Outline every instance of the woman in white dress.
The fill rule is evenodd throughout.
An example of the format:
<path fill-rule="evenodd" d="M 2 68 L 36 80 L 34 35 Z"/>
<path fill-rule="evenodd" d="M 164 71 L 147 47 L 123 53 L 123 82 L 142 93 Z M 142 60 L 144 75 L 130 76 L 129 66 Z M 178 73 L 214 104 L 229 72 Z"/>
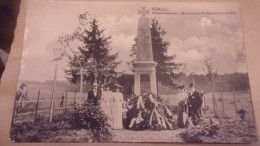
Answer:
<path fill-rule="evenodd" d="M 123 103 L 123 95 L 120 91 L 120 87 L 121 88 L 123 87 L 117 84 L 114 84 L 115 88 L 116 88 L 114 93 L 113 91 L 113 96 L 112 113 L 112 126 L 111 124 L 112 129 L 122 129 L 123 127 L 123 119 L 122 115 L 123 111 L 122 107 Z"/>
<path fill-rule="evenodd" d="M 112 123 L 112 109 L 113 97 L 112 93 L 109 89 L 107 85 L 102 92 L 101 101 L 101 107 L 104 112 L 107 116 L 108 118 L 108 122 L 111 127 Z"/>

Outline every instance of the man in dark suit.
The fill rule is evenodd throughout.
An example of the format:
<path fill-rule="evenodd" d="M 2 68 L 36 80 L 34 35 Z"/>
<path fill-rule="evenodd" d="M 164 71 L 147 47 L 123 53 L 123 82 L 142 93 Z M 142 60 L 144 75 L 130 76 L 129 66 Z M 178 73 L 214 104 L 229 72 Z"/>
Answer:
<path fill-rule="evenodd" d="M 92 90 L 88 92 L 88 97 L 87 102 L 92 105 L 97 106 L 98 104 L 97 89 L 97 84 L 93 83 L 92 88 Z"/>
<path fill-rule="evenodd" d="M 193 83 L 190 83 L 189 89 L 190 87 L 190 92 L 188 96 L 187 105 L 188 103 L 188 109 L 189 111 L 188 116 L 192 118 L 192 120 L 193 122 L 196 118 L 196 116 L 199 120 L 200 118 L 199 109 L 201 108 L 202 102 L 201 94 L 195 90 L 195 86 L 194 88 Z"/>

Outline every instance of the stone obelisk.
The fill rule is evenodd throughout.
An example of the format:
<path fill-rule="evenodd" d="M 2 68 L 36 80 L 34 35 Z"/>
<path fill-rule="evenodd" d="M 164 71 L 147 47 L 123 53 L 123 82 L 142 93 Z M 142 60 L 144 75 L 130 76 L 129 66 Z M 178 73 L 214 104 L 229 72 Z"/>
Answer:
<path fill-rule="evenodd" d="M 138 21 L 137 41 L 137 45 L 136 58 L 135 62 L 133 63 L 134 71 L 134 93 L 137 95 L 143 94 L 141 92 L 141 85 L 140 87 L 141 81 L 141 75 L 149 75 L 150 79 L 150 92 L 153 93 L 157 94 L 156 81 L 156 72 L 155 68 L 157 64 L 153 59 L 153 55 L 151 39 L 150 23 L 150 19 L 145 14 L 149 14 L 149 10 L 146 10 L 143 6 L 140 11 L 139 9 L 139 14 L 141 14 L 141 16 Z"/>

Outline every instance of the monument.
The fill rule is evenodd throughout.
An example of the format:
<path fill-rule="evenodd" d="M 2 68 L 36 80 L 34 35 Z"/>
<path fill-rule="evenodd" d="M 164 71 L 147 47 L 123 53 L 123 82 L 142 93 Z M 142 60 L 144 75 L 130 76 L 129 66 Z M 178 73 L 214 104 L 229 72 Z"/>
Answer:
<path fill-rule="evenodd" d="M 151 38 L 150 23 L 150 19 L 145 15 L 150 13 L 148 9 L 147 11 L 145 7 L 142 7 L 140 11 L 139 9 L 139 14 L 141 14 L 141 16 L 138 21 L 137 42 L 136 60 L 133 64 L 134 72 L 134 93 L 137 95 L 143 94 L 145 92 L 149 92 L 157 94 L 156 81 L 156 72 L 155 68 L 157 64 L 153 59 L 153 55 Z"/>

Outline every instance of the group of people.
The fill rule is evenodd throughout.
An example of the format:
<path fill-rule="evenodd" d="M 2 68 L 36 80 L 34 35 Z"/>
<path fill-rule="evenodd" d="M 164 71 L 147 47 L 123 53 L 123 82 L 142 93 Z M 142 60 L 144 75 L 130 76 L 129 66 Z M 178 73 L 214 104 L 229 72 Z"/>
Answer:
<path fill-rule="evenodd" d="M 95 83 L 92 87 L 92 90 L 88 92 L 88 97 L 87 102 L 95 106 L 99 105 L 104 112 L 107 116 L 108 117 L 108 121 L 112 129 L 122 129 L 123 127 L 123 114 L 122 116 L 123 110 L 123 103 L 124 105 L 123 95 L 120 90 L 122 89 L 122 86 L 118 84 L 114 84 L 106 85 L 101 88 L 101 92 L 100 95 L 96 95 L 98 94 L 97 90 L 97 86 Z"/>
<path fill-rule="evenodd" d="M 194 86 L 193 83 L 190 83 L 189 90 L 183 86 L 180 87 L 181 92 L 177 95 L 176 99 L 177 107 L 177 113 L 178 119 L 177 124 L 179 128 L 183 128 L 184 127 L 188 124 L 192 125 L 196 125 L 200 120 L 203 115 L 202 109 L 203 97 L 203 90 L 200 94 L 198 91 L 196 91 Z"/>
<path fill-rule="evenodd" d="M 134 95 L 126 101 L 123 100 L 123 95 L 121 92 L 122 86 L 116 84 L 104 86 L 101 88 L 101 92 L 100 97 L 98 97 L 97 86 L 93 84 L 91 92 L 89 90 L 87 102 L 95 106 L 99 105 L 109 119 L 109 123 L 112 129 L 120 129 L 124 128 L 137 130 L 152 129 L 169 129 L 184 128 L 187 124 L 196 125 L 201 118 L 203 114 L 201 108 L 203 100 L 203 92 L 201 93 L 195 90 L 195 88 L 191 82 L 189 90 L 183 86 L 180 87 L 180 91 L 177 95 L 176 100 L 177 106 L 174 108 L 166 103 L 162 103 L 160 97 L 151 93 L 144 93 L 146 94 L 136 96 Z M 125 114 L 123 119 L 123 113 Z"/>

